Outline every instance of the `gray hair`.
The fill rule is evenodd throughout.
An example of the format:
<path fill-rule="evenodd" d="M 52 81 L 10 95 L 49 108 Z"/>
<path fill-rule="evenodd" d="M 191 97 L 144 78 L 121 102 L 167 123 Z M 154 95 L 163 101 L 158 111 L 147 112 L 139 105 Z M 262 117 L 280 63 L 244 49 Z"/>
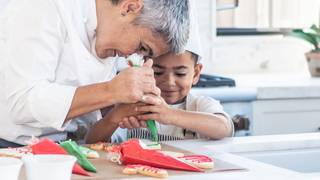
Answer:
<path fill-rule="evenodd" d="M 184 51 L 184 47 L 189 37 L 190 18 L 189 11 L 190 10 L 189 5 L 189 0 L 143 0 L 144 6 L 141 15 L 135 20 L 135 24 L 144 26 L 150 28 L 154 32 L 160 34 L 166 41 L 169 44 L 171 52 L 180 53 Z M 112 0 L 112 3 L 115 4 L 120 3 L 118 2 L 122 0 Z"/>

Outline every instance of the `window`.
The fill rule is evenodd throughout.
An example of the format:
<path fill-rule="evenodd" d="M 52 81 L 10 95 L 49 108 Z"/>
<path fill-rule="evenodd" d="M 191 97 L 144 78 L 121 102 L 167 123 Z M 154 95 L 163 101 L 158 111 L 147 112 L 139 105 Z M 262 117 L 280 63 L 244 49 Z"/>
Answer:
<path fill-rule="evenodd" d="M 219 9 L 219 0 L 217 2 L 217 35 L 231 35 L 272 34 L 287 33 L 293 28 L 301 28 L 308 27 L 315 23 L 319 25 L 320 15 L 319 17 L 320 1 L 318 0 L 307 0 L 309 1 L 301 0 L 239 0 L 234 9 L 224 10 Z"/>

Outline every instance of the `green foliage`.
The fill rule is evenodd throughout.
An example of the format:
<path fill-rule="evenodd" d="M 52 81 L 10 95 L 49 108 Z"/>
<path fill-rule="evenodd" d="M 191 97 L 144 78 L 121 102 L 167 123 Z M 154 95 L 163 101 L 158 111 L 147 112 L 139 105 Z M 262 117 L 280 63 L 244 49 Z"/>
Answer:
<path fill-rule="evenodd" d="M 308 29 L 294 29 L 291 33 L 292 36 L 297 37 L 306 41 L 313 45 L 312 53 L 313 52 L 320 52 L 320 46 L 319 48 L 320 42 L 320 27 L 318 27 L 314 24 Z"/>

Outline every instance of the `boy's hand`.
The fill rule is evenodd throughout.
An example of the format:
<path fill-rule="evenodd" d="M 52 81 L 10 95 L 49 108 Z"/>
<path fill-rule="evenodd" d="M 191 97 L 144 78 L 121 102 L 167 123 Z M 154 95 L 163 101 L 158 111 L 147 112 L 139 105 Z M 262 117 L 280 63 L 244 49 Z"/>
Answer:
<path fill-rule="evenodd" d="M 118 123 L 122 121 L 123 118 L 130 116 L 134 116 L 138 115 L 138 112 L 136 110 L 137 105 L 136 103 L 134 104 L 116 104 L 112 110 L 113 111 L 109 112 L 110 120 L 110 122 L 118 124 Z"/>
<path fill-rule="evenodd" d="M 132 116 L 128 117 L 123 118 L 123 120 L 119 123 L 119 127 L 124 129 L 125 128 L 131 129 L 134 128 L 147 128 L 147 125 L 145 121 L 139 121 L 135 116 Z"/>
<path fill-rule="evenodd" d="M 137 113 L 137 107 L 142 105 L 146 105 L 143 103 L 135 103 L 133 104 L 119 104 L 115 105 L 115 106 L 110 113 L 110 123 L 118 124 L 120 128 L 126 128 L 130 129 L 135 128 L 146 127 L 146 123 L 143 121 L 138 121 L 136 117 L 139 113 L 138 111 Z"/>
<path fill-rule="evenodd" d="M 137 113 L 141 114 L 136 117 L 140 120 L 138 121 L 142 121 L 151 120 L 149 119 L 155 120 L 162 124 L 173 124 L 173 123 L 177 118 L 177 114 L 175 113 L 175 109 L 170 108 L 168 104 L 161 98 L 162 100 L 161 104 L 157 105 L 141 105 L 136 107 Z"/>

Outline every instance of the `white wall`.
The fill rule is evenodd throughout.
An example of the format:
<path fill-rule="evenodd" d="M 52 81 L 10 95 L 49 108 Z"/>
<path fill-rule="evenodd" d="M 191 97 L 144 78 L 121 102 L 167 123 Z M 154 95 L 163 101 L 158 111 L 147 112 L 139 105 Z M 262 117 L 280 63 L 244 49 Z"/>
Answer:
<path fill-rule="evenodd" d="M 213 50 L 215 55 L 212 60 L 209 67 L 206 68 L 206 72 L 210 74 L 239 74 L 262 73 L 277 73 L 281 74 L 298 73 L 307 73 L 307 64 L 304 55 L 304 53 L 310 50 L 311 46 L 303 41 L 292 37 L 284 37 L 279 35 L 277 36 L 233 36 L 219 37 L 214 41 Z"/>
<path fill-rule="evenodd" d="M 1 11 L 6 5 L 10 0 L 0 0 L 0 13 Z"/>
<path fill-rule="evenodd" d="M 235 36 L 215 37 L 217 20 L 216 19 L 215 0 L 197 0 L 200 32 L 202 44 L 206 55 L 203 62 L 204 66 L 203 72 L 209 74 L 244 74 L 265 73 L 280 74 L 299 73 L 306 74 L 308 73 L 307 64 L 305 60 L 304 53 L 310 50 L 311 46 L 303 41 L 292 37 L 274 36 Z M 264 9 L 266 5 L 268 5 L 269 0 L 262 0 L 254 6 L 258 8 L 256 13 L 261 15 L 252 19 L 258 27 L 267 27 L 270 23 L 268 19 L 264 18 L 269 15 L 261 13 L 259 9 Z M 241 21 L 235 18 L 236 22 Z M 312 0 L 312 2 L 316 2 L 318 0 Z M 250 21 L 246 23 L 250 26 Z M 311 5 L 303 5 L 307 7 Z M 219 22 L 221 19 L 217 18 Z M 294 0 L 298 2 L 299 0 Z"/>
<path fill-rule="evenodd" d="M 216 35 L 216 1 L 214 0 L 193 0 L 196 1 L 196 4 L 198 19 L 200 39 L 204 56 L 201 62 L 207 65 L 204 67 L 205 71 L 208 67 L 212 66 L 212 60 L 214 56 L 214 51 L 212 50 L 213 40 L 215 39 Z"/>
<path fill-rule="evenodd" d="M 252 28 L 266 28 L 264 27 L 275 28 L 310 27 L 310 25 L 314 23 L 319 24 L 319 16 L 320 0 L 239 0 L 239 7 L 232 10 L 222 11 L 217 12 L 217 23 L 218 27 L 234 27 L 243 28 L 247 27 Z"/>

